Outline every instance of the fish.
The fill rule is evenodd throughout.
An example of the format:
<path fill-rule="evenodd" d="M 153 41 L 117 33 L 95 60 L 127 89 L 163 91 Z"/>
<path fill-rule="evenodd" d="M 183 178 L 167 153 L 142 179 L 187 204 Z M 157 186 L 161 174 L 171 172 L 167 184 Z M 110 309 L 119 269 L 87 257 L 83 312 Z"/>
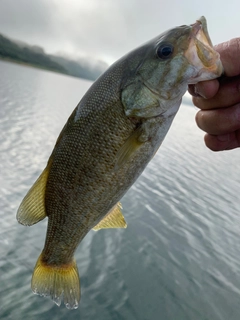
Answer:
<path fill-rule="evenodd" d="M 58 138 L 44 170 L 23 199 L 17 212 L 17 221 L 22 225 L 31 226 L 48 217 L 48 224 L 44 247 L 37 261 L 32 275 L 31 286 L 33 293 L 43 296 L 49 296 L 59 307 L 62 301 L 68 309 L 78 309 L 81 294 L 79 274 L 74 254 L 79 244 L 91 229 L 98 230 L 108 228 L 126 228 L 127 224 L 123 215 L 120 200 L 141 174 L 149 162 L 154 156 L 162 143 L 181 104 L 182 97 L 190 84 L 219 77 L 223 72 L 220 56 L 214 49 L 208 33 L 205 16 L 190 25 L 184 25 L 170 29 L 130 52 L 111 65 L 92 85 L 69 117 Z"/>

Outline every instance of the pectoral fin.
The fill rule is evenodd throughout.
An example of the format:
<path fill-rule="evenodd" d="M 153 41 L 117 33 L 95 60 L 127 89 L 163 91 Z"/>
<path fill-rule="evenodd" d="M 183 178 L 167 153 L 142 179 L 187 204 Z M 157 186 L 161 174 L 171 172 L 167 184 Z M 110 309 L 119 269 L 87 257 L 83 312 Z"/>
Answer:
<path fill-rule="evenodd" d="M 40 221 L 46 217 L 45 204 L 45 190 L 49 172 L 48 165 L 28 192 L 21 203 L 17 213 L 17 218 L 18 222 L 24 225 L 30 226 Z"/>
<path fill-rule="evenodd" d="M 139 138 L 141 135 L 141 126 L 139 126 L 129 137 L 122 146 L 119 150 L 116 157 L 116 163 L 115 167 L 118 168 L 120 167 L 130 159 L 134 154 L 141 146 L 144 142 L 139 140 Z"/>
<path fill-rule="evenodd" d="M 95 231 L 106 228 L 126 228 L 127 226 L 127 225 L 121 210 L 122 208 L 122 207 L 119 201 L 116 206 L 92 229 Z"/>

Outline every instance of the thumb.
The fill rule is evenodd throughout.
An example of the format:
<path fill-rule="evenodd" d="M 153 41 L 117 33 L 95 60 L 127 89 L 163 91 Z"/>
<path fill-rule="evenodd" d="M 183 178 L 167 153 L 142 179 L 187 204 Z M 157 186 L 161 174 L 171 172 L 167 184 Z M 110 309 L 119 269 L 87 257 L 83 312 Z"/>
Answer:
<path fill-rule="evenodd" d="M 224 74 L 229 77 L 240 75 L 240 58 L 239 60 L 240 54 L 240 38 L 235 38 L 226 42 L 219 44 L 214 47 L 216 51 L 218 51 L 220 55 L 224 70 Z"/>

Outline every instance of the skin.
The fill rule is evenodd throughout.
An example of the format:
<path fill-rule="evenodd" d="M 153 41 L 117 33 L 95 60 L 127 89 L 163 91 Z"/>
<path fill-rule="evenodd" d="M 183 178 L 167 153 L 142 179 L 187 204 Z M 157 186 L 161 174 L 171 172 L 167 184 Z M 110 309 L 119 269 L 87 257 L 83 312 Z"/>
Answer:
<path fill-rule="evenodd" d="M 219 52 L 224 70 L 224 74 L 221 78 L 197 83 L 198 84 L 189 86 L 189 91 L 193 96 L 193 101 L 194 105 L 201 109 L 196 115 L 196 122 L 200 129 L 206 132 L 204 139 L 207 147 L 214 151 L 229 150 L 240 147 L 240 58 L 240 38 L 236 38 L 226 42 L 225 42 L 215 46 L 215 50 Z"/>

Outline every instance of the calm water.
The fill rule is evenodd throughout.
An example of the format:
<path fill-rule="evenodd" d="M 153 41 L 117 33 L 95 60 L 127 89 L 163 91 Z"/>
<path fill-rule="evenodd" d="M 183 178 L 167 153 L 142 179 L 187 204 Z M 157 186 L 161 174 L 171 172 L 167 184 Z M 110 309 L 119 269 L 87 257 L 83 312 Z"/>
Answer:
<path fill-rule="evenodd" d="M 168 135 L 158 153 L 139 179 L 122 200 L 128 228 L 124 230 L 108 230 L 96 232 L 91 231 L 79 246 L 76 256 L 81 278 L 82 296 L 79 310 L 70 311 L 62 306 L 58 308 L 51 300 L 33 295 L 30 289 L 31 274 L 37 258 L 43 246 L 47 223 L 47 219 L 31 227 L 23 227 L 16 222 L 15 215 L 20 202 L 27 191 L 44 167 L 60 131 L 70 113 L 91 84 L 90 82 L 7 63 L 0 62 L 0 268 L 0 319 L 52 319 L 117 320 L 240 320 L 240 212 L 239 201 L 240 179 L 240 150 L 218 153 L 211 152 L 203 144 L 203 134 L 196 126 L 194 120 L 196 109 L 183 104 Z"/>

